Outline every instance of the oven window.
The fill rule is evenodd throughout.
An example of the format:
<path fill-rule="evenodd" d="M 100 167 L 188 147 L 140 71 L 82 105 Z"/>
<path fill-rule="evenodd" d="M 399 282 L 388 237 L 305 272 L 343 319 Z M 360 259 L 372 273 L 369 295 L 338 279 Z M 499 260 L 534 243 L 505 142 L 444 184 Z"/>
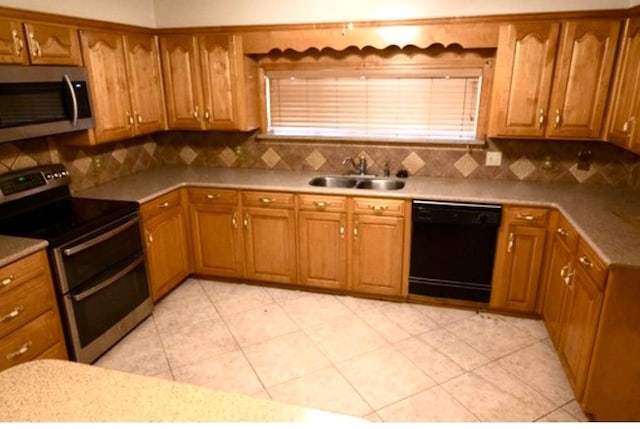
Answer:
<path fill-rule="evenodd" d="M 136 267 L 125 275 L 107 286 L 93 293 L 84 293 L 93 286 L 74 291 L 64 298 L 70 301 L 81 347 L 83 348 L 119 322 L 147 299 L 149 295 L 144 262 L 140 261 Z"/>

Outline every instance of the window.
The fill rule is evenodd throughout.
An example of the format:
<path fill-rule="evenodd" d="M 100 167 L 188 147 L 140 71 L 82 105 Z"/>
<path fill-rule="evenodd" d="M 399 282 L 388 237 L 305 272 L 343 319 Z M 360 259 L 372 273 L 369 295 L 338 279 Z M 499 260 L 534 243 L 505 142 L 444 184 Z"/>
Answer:
<path fill-rule="evenodd" d="M 291 136 L 349 138 L 379 140 L 468 142 L 476 139 L 482 80 L 482 68 L 387 68 L 364 70 L 338 68 L 317 70 L 307 68 L 284 70 L 269 70 L 265 72 L 267 123 L 267 134 L 277 136 Z"/>

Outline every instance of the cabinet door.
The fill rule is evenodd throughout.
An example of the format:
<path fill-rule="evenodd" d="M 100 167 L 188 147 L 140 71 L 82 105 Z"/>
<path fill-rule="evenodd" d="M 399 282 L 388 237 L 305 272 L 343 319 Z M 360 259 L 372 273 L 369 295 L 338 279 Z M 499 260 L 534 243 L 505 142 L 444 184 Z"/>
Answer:
<path fill-rule="evenodd" d="M 77 28 L 67 26 L 36 22 L 28 22 L 24 24 L 29 48 L 30 62 L 35 65 L 82 65 L 82 59 L 78 37 L 78 32 Z"/>
<path fill-rule="evenodd" d="M 572 270 L 572 264 L 573 255 L 560 240 L 554 238 L 554 241 L 549 262 L 545 297 L 543 309 L 543 318 L 551 339 L 558 349 L 559 344 L 564 302 L 567 287 L 567 282 L 571 280 L 570 273 Z"/>
<path fill-rule="evenodd" d="M 81 38 L 83 53 L 87 69 L 96 124 L 95 128 L 96 142 L 104 142 L 123 139 L 134 136 L 133 119 L 129 96 L 129 86 L 127 80 L 123 37 L 118 33 L 82 31 Z"/>
<path fill-rule="evenodd" d="M 620 20 L 577 20 L 564 22 L 556 64 L 556 69 L 549 114 L 550 119 L 546 135 L 550 137 L 591 138 L 601 138 L 604 110 L 609 91 L 620 28 Z"/>
<path fill-rule="evenodd" d="M 248 278 L 275 282 L 292 284 L 296 282 L 296 249 L 295 226 L 295 210 L 252 207 L 245 207 L 243 211 L 243 217 L 245 249 L 246 274 Z"/>
<path fill-rule="evenodd" d="M 235 129 L 236 111 L 236 103 L 234 99 L 236 92 L 234 86 L 236 78 L 236 67 L 234 51 L 234 39 L 232 35 L 207 35 L 199 37 L 200 59 L 202 76 L 204 108 L 204 119 L 205 127 L 209 129 Z"/>
<path fill-rule="evenodd" d="M 346 213 L 307 212 L 302 210 L 298 215 L 299 235 L 299 248 L 300 280 L 301 284 L 336 289 L 345 289 L 347 285 L 347 276 Z"/>
<path fill-rule="evenodd" d="M 525 22 L 513 24 L 502 25 L 500 29 L 489 125 L 489 134 L 495 136 L 523 136 L 540 137 L 544 135 L 554 64 L 559 27 L 557 22 Z"/>
<path fill-rule="evenodd" d="M 165 129 L 166 125 L 164 101 L 162 86 L 162 79 L 156 37 L 152 35 L 130 33 L 125 36 L 125 44 L 130 92 L 136 134 L 146 134 Z"/>
<path fill-rule="evenodd" d="M 573 280 L 567 289 L 559 349 L 560 357 L 564 364 L 567 376 L 578 401 L 582 399 L 589 365 L 603 298 L 603 293 L 593 281 L 583 272 L 582 268 L 577 267 L 574 273 Z"/>
<path fill-rule="evenodd" d="M 19 64 L 28 64 L 28 59 L 27 46 L 25 42 L 20 21 L 15 20 L 8 18 L 0 18 L 0 63 Z"/>
<path fill-rule="evenodd" d="M 381 295 L 400 296 L 402 292 L 403 255 L 404 247 L 404 219 L 402 218 L 373 215 L 354 215 L 352 237 L 353 243 L 352 288 L 356 291 Z"/>
<path fill-rule="evenodd" d="M 193 237 L 195 272 L 201 274 L 240 278 L 243 274 L 242 266 L 243 252 L 239 226 L 239 215 L 237 206 L 224 206 L 197 204 L 192 204 L 190 209 Z"/>
<path fill-rule="evenodd" d="M 149 220 L 143 222 L 146 242 L 147 269 L 149 276 L 150 288 L 154 302 L 158 300 L 189 275 L 189 268 L 188 245 L 186 237 L 186 224 L 182 206 L 167 208 L 167 211 Z"/>
<path fill-rule="evenodd" d="M 533 227 L 517 225 L 507 225 L 504 231 L 500 232 L 497 246 L 496 261 L 490 303 L 490 308 L 531 313 L 535 312 L 538 283 L 540 278 L 546 234 L 546 228 Z"/>
<path fill-rule="evenodd" d="M 640 17 L 627 20 L 624 37 L 624 44 L 621 55 L 621 61 L 616 81 L 611 112 L 611 117 L 607 140 L 628 149 L 640 152 L 637 122 L 640 118 Z"/>
<path fill-rule="evenodd" d="M 169 129 L 202 129 L 202 92 L 198 67 L 198 51 L 196 38 L 190 35 L 171 35 L 160 38 L 165 96 L 167 107 L 167 118 Z"/>

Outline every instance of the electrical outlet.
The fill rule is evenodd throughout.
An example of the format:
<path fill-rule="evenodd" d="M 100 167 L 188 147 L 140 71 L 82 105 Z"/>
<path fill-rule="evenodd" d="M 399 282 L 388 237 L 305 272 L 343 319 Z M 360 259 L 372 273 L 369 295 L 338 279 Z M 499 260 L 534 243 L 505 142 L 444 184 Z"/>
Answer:
<path fill-rule="evenodd" d="M 485 165 L 488 166 L 500 166 L 501 164 L 502 153 L 498 151 L 489 151 L 487 152 L 486 153 L 486 158 Z"/>
<path fill-rule="evenodd" d="M 99 156 L 94 156 L 93 159 L 94 169 L 97 170 L 101 169 L 102 165 L 102 158 Z"/>

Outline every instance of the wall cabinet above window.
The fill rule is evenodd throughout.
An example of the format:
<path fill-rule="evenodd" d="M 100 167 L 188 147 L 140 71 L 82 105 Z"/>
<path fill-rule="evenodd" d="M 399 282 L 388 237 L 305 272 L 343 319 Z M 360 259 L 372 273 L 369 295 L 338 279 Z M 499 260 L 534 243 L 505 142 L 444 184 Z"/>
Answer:
<path fill-rule="evenodd" d="M 503 24 L 500 29 L 494 86 L 493 90 L 489 123 L 489 135 L 493 137 L 542 137 L 566 139 L 600 139 L 603 134 L 604 115 L 613 69 L 621 20 L 595 19 L 558 21 L 544 21 Z"/>

